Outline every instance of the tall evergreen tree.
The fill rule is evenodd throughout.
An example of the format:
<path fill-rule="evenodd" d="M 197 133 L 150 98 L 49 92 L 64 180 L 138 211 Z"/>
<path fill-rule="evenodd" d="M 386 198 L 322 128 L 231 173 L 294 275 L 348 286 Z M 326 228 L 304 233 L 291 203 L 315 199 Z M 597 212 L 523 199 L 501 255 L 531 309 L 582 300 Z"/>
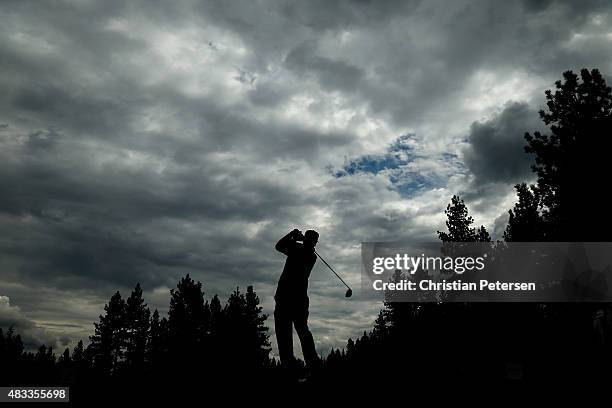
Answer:
<path fill-rule="evenodd" d="M 154 366 L 162 364 L 164 355 L 167 351 L 168 331 L 168 323 L 165 317 L 161 319 L 158 311 L 156 308 L 151 316 L 150 327 L 150 334 L 147 346 L 147 360 L 150 365 Z"/>
<path fill-rule="evenodd" d="M 388 337 L 390 327 L 389 326 L 389 319 L 388 317 L 389 313 L 388 309 L 381 309 L 374 323 L 374 327 L 372 331 L 373 336 L 379 339 L 384 339 Z"/>
<path fill-rule="evenodd" d="M 78 344 L 73 348 L 72 357 L 73 365 L 77 371 L 77 376 L 79 371 L 83 371 L 88 368 L 89 365 L 82 340 L 79 340 Z"/>
<path fill-rule="evenodd" d="M 604 215 L 608 210 L 607 201 L 598 196 L 598 192 L 607 181 L 609 153 L 612 149 L 612 96 L 611 89 L 599 71 L 582 69 L 579 77 L 571 71 L 563 73 L 564 81 L 555 81 L 556 91 L 546 90 L 547 109 L 539 112 L 541 118 L 550 129 L 551 135 L 545 135 L 538 132 L 524 134 L 527 142 L 526 152 L 534 154 L 536 164 L 532 167 L 537 176 L 537 185 L 531 188 L 538 201 L 541 218 L 539 223 L 543 232 L 542 240 L 551 241 L 609 241 L 612 228 L 612 219 Z M 524 207 L 530 206 L 531 197 L 525 196 L 524 188 L 522 192 L 527 202 L 518 204 Z M 518 220 L 514 219 L 513 229 L 517 229 Z M 516 187 L 520 199 L 522 194 Z M 529 222 L 531 216 L 523 221 Z"/>
<path fill-rule="evenodd" d="M 142 296 L 142 290 L 139 282 L 126 302 L 126 364 L 131 367 L 139 368 L 143 366 L 145 360 L 146 348 L 149 334 L 150 324 L 150 312 Z"/>
<path fill-rule="evenodd" d="M 24 362 L 24 346 L 20 335 L 15 333 L 14 329 L 12 326 L 8 328 L 6 335 L 0 327 L 0 360 L 2 367 L 0 370 L 0 383 L 7 385 L 11 381 L 19 380 L 24 371 L 21 366 Z"/>
<path fill-rule="evenodd" d="M 445 211 L 447 218 L 446 224 L 448 232 L 437 231 L 439 238 L 444 242 L 491 242 L 490 236 L 483 225 L 477 229 L 472 226 L 474 219 L 468 214 L 468 210 L 463 200 L 454 194 L 450 203 Z"/>
<path fill-rule="evenodd" d="M 505 241 L 526 242 L 537 242 L 544 239 L 544 227 L 539 209 L 539 201 L 534 186 L 528 186 L 524 182 L 515 186 L 518 197 L 518 201 L 512 210 L 509 210 L 509 220 L 503 236 Z"/>
<path fill-rule="evenodd" d="M 94 366 L 104 374 L 110 374 L 114 372 L 125 359 L 126 337 L 126 304 L 118 291 L 111 298 L 109 302 L 104 308 L 105 314 L 99 316 L 99 322 L 94 323 L 95 330 L 94 335 L 90 337 L 90 343 L 88 349 L 93 361 Z"/>
<path fill-rule="evenodd" d="M 253 357 L 253 363 L 257 366 L 262 366 L 268 362 L 269 351 L 271 351 L 269 338 L 268 329 L 265 325 L 268 315 L 263 313 L 263 309 L 260 305 L 260 301 L 252 286 L 248 286 L 247 291 L 245 296 L 246 322 L 248 334 L 247 341 L 252 349 Z"/>
<path fill-rule="evenodd" d="M 195 359 L 201 359 L 206 351 L 205 345 L 206 335 L 209 327 L 209 323 L 206 319 L 204 296 L 201 282 L 195 282 L 188 274 L 178 282 L 176 289 L 171 290 L 171 296 L 168 322 L 169 330 L 169 345 L 171 353 L 176 356 L 181 356 L 186 359 L 189 354 L 198 357 Z"/>
<path fill-rule="evenodd" d="M 226 305 L 223 310 L 223 325 L 221 329 L 221 336 L 224 353 L 228 355 L 228 361 L 231 361 L 232 366 L 237 365 L 240 361 L 249 357 L 251 350 L 245 349 L 244 345 L 244 341 L 248 335 L 246 309 L 246 301 L 244 296 L 237 287 L 229 297 Z"/>
<path fill-rule="evenodd" d="M 223 316 L 223 312 L 221 304 L 219 297 L 215 294 L 211 300 L 210 305 L 210 320 L 211 330 L 213 334 L 218 333 L 222 325 Z"/>
<path fill-rule="evenodd" d="M 54 353 L 52 347 L 46 347 L 45 345 L 41 345 L 38 350 L 34 357 L 34 368 L 36 371 L 34 378 L 35 383 L 40 384 L 44 381 L 55 380 L 56 376 L 55 365 L 56 361 L 56 357 Z"/>
<path fill-rule="evenodd" d="M 73 361 L 76 363 L 84 360 L 84 346 L 82 340 L 79 340 L 79 341 L 73 350 Z"/>
<path fill-rule="evenodd" d="M 66 368 L 70 366 L 72 362 L 72 359 L 70 355 L 70 349 L 66 347 L 64 351 L 58 360 L 58 364 L 59 364 L 64 368 Z"/>
<path fill-rule="evenodd" d="M 555 82 L 556 91 L 546 90 L 547 109 L 539 112 L 541 119 L 549 128 L 551 134 L 525 133 L 526 151 L 535 155 L 535 164 L 532 168 L 537 177 L 537 184 L 528 188 L 525 184 L 517 185 L 518 202 L 511 213 L 505 236 L 507 241 L 609 241 L 612 233 L 612 219 L 606 216 L 609 202 L 598 193 L 607 182 L 609 153 L 612 149 L 612 91 L 599 71 L 582 69 L 579 76 L 570 71 L 563 72 L 563 79 Z M 539 305 L 539 311 L 545 318 L 550 353 L 565 354 L 565 366 L 550 370 L 556 375 L 563 372 L 586 371 L 581 367 L 585 352 L 593 350 L 589 345 L 592 337 L 593 316 L 600 305 L 585 303 L 566 304 L 564 303 Z"/>
<path fill-rule="evenodd" d="M 245 295 L 237 288 L 230 296 L 224 310 L 223 324 L 221 334 L 225 353 L 229 355 L 229 359 L 235 364 L 241 364 L 247 369 L 261 367 L 267 364 L 270 347 L 268 328 L 264 326 L 267 316 L 262 312 L 262 308 L 259 304 L 259 299 L 252 286 L 249 286 Z"/>
<path fill-rule="evenodd" d="M 225 326 L 224 312 L 219 297 L 215 294 L 211 300 L 209 306 L 210 313 L 209 348 L 210 349 L 209 358 L 212 367 L 219 367 L 223 364 L 222 357 L 222 350 L 226 348 L 224 337 L 224 324 Z"/>
<path fill-rule="evenodd" d="M 7 331 L 5 336 L 2 335 L 2 330 L 0 327 L 0 357 L 2 357 L 2 361 L 9 362 L 13 361 L 17 361 L 22 355 L 24 351 L 24 346 L 20 334 L 15 334 L 15 329 L 11 326 Z"/>

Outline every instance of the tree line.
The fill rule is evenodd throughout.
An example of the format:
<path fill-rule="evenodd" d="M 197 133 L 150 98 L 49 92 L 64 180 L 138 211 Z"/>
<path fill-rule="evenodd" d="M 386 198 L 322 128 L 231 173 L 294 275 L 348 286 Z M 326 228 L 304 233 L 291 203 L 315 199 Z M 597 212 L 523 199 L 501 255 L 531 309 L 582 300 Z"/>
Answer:
<path fill-rule="evenodd" d="M 252 286 L 248 286 L 245 293 L 236 288 L 223 306 L 217 294 L 209 300 L 205 299 L 202 285 L 188 275 L 180 279 L 175 289 L 170 290 L 170 305 L 167 317 L 161 317 L 157 309 L 151 312 L 144 299 L 139 283 L 126 299 L 117 291 L 104 307 L 104 312 L 94 324 L 94 333 L 86 347 L 81 339 L 71 351 L 68 347 L 57 357 L 52 347 L 43 345 L 35 352 L 25 350 L 21 337 L 11 327 L 4 333 L 0 328 L 0 359 L 3 363 L 0 372 L 0 383 L 14 385 L 70 385 L 83 392 L 91 388 L 100 388 L 101 384 L 111 384 L 116 389 L 128 385 L 133 390 L 144 384 L 187 384 L 195 379 L 213 381 L 230 372 L 234 380 L 253 376 L 257 372 L 277 365 L 269 355 L 271 349 L 266 321 L 268 316 L 262 312 L 259 299 Z"/>

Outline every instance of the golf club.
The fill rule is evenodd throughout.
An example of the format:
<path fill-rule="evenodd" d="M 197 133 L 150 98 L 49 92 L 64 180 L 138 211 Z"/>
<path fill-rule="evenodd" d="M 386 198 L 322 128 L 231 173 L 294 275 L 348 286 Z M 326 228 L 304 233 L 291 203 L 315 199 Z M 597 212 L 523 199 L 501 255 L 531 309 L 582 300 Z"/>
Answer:
<path fill-rule="evenodd" d="M 348 285 L 335 271 L 321 256 L 315 249 L 315 253 L 321 260 L 340 280 L 347 288 L 348 289 L 346 292 L 345 297 L 351 297 L 352 295 L 352 290 Z"/>

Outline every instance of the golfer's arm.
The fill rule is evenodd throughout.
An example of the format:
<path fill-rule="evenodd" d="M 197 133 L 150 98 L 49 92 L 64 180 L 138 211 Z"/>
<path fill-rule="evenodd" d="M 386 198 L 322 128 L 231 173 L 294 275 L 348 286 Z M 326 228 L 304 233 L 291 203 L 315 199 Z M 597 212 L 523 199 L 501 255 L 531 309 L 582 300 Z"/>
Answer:
<path fill-rule="evenodd" d="M 293 239 L 293 231 L 292 231 L 280 239 L 277 243 L 275 247 L 276 250 L 288 256 L 289 255 L 289 251 L 295 243 Z"/>

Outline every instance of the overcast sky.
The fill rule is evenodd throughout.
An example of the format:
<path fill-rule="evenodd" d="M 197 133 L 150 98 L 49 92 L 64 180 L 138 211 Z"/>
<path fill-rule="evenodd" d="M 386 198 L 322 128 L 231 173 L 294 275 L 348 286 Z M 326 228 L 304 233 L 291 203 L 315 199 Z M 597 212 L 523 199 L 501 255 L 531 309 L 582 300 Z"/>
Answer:
<path fill-rule="evenodd" d="M 170 288 L 187 272 L 202 282 L 208 298 L 217 293 L 225 300 L 233 288 L 253 284 L 267 313 L 273 312 L 272 295 L 285 258 L 274 250 L 275 241 L 294 227 L 320 231 L 319 251 L 356 290 L 353 299 L 345 300 L 343 289 L 319 261 L 311 275 L 311 325 L 319 351 L 325 353 L 370 328 L 382 304 L 360 297 L 359 253 L 361 241 L 408 239 L 434 240 L 445 222 L 443 210 L 454 193 L 464 197 L 477 222 L 499 237 L 514 199 L 512 184 L 531 179 L 530 157 L 523 152 L 523 133 L 542 128 L 536 111 L 544 104 L 544 93 L 565 70 L 598 67 L 606 77 L 612 72 L 612 7 L 608 1 L 255 1 L 18 1 L 2 1 L 0 24 L 0 328 L 15 324 L 30 346 L 43 342 L 60 347 L 90 335 L 94 322 L 115 289 L 126 295 L 140 281 L 149 306 L 167 312 Z"/>

